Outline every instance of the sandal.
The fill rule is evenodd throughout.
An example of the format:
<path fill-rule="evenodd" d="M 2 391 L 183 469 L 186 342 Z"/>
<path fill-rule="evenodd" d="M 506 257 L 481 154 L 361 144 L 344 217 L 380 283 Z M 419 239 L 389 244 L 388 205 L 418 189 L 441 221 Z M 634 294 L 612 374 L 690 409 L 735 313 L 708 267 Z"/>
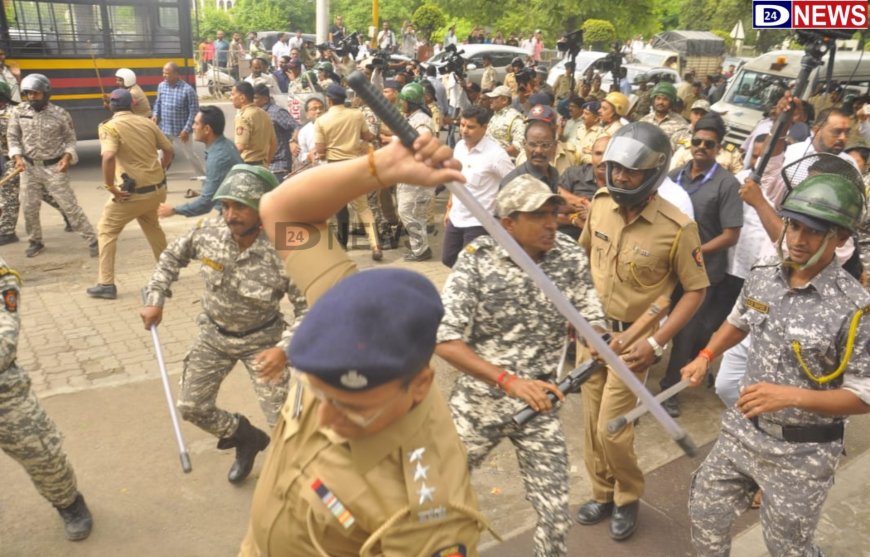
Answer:
<path fill-rule="evenodd" d="M 184 195 L 185 198 L 194 198 L 200 196 L 199 192 L 195 191 L 191 189 L 187 189 Z"/>

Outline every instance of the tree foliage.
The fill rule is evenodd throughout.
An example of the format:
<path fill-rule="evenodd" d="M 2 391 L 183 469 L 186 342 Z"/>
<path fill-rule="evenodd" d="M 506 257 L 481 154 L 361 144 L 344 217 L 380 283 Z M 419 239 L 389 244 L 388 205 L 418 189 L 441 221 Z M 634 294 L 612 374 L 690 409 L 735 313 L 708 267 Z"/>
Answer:
<path fill-rule="evenodd" d="M 433 32 L 443 27 L 446 21 L 444 13 L 437 5 L 429 4 L 424 4 L 415 11 L 412 17 L 412 22 L 415 28 L 416 32 L 420 35 L 429 43 Z"/>
<path fill-rule="evenodd" d="M 584 42 L 594 45 L 608 45 L 614 41 L 616 37 L 616 31 L 614 26 L 610 21 L 597 19 L 587 19 L 582 26 L 584 33 Z"/>
<path fill-rule="evenodd" d="M 223 30 L 231 33 L 235 26 L 235 22 L 230 14 L 213 6 L 206 6 L 201 13 L 199 24 L 199 35 L 198 40 L 201 40 L 209 35 L 213 37 L 218 30 Z"/>

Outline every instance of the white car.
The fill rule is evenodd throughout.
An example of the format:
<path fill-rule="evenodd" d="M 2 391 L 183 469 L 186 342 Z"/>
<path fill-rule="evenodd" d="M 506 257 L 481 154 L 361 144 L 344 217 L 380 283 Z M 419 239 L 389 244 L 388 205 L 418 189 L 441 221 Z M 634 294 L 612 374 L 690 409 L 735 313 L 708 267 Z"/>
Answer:
<path fill-rule="evenodd" d="M 641 79 L 645 79 L 647 83 L 657 82 L 663 80 L 669 81 L 675 85 L 679 84 L 681 80 L 677 71 L 670 68 L 662 67 L 651 67 L 639 64 L 624 64 L 622 67 L 626 69 L 626 76 L 632 88 L 632 93 L 636 92 Z M 613 80 L 612 72 L 608 72 L 603 75 L 601 88 L 606 91 L 609 91 Z"/>
<path fill-rule="evenodd" d="M 595 51 L 580 51 L 577 55 L 575 61 L 575 82 L 583 79 L 588 68 L 603 61 L 607 57 L 607 53 Z M 547 82 L 551 87 L 554 87 L 559 76 L 565 74 L 565 64 L 567 61 L 567 56 L 552 66 L 548 73 Z"/>
<path fill-rule="evenodd" d="M 504 45 L 486 44 L 466 44 L 457 46 L 457 50 L 466 61 L 467 79 L 479 85 L 483 74 L 483 56 L 488 53 L 492 58 L 492 64 L 496 71 L 496 81 L 504 83 L 506 69 L 514 58 L 518 57 L 525 61 L 528 56 L 527 51 L 522 48 Z M 422 64 L 425 68 L 432 63 L 437 67 L 443 65 L 447 52 L 443 50 Z"/>

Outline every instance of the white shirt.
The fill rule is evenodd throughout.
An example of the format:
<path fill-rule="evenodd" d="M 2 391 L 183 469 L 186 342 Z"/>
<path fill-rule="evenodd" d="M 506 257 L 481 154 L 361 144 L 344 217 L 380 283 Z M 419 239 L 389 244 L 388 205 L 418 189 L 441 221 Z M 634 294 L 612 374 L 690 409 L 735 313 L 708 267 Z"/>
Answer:
<path fill-rule="evenodd" d="M 462 172 L 466 179 L 465 186 L 470 192 L 490 214 L 495 214 L 495 201 L 501 180 L 514 169 L 514 165 L 504 149 L 495 141 L 485 135 L 472 149 L 468 149 L 464 140 L 460 140 L 454 148 L 454 157 L 462 163 Z M 453 226 L 463 228 L 481 225 L 480 221 L 474 217 L 468 208 L 460 201 L 456 197 L 452 197 L 452 202 L 448 217 Z"/>
<path fill-rule="evenodd" d="M 396 40 L 395 33 L 391 30 L 382 30 L 378 33 L 377 38 L 378 44 L 380 49 L 389 49 L 396 45 Z"/>
<path fill-rule="evenodd" d="M 783 165 L 784 168 L 804 157 L 817 154 L 813 144 L 813 137 L 811 136 L 802 142 L 793 144 L 788 147 L 785 152 L 785 157 Z M 857 164 L 853 158 L 845 152 L 841 152 L 837 156 L 844 160 L 848 161 L 851 165 L 857 169 Z M 803 171 L 803 176 L 807 173 Z"/>
<path fill-rule="evenodd" d="M 298 37 L 294 36 L 289 39 L 288 44 L 288 52 L 294 48 L 301 50 L 303 46 L 304 42 L 304 37 Z"/>
<path fill-rule="evenodd" d="M 278 41 L 273 45 L 272 50 L 272 55 L 276 60 L 280 60 L 281 56 L 290 56 L 290 49 L 289 44 L 285 44 L 283 41 Z"/>
<path fill-rule="evenodd" d="M 314 120 L 304 125 L 300 130 L 297 139 L 300 149 L 298 160 L 303 163 L 307 162 L 307 154 L 315 149 L 314 132 Z"/>
<path fill-rule="evenodd" d="M 726 273 L 739 278 L 746 279 L 754 263 L 762 258 L 776 255 L 776 250 L 767 233 L 756 210 L 744 201 L 743 206 L 743 223 L 737 243 L 728 249 L 728 263 Z M 751 169 L 743 169 L 734 176 L 742 184 L 751 173 Z M 772 205 L 771 201 L 766 194 L 762 191 L 766 201 Z"/>
<path fill-rule="evenodd" d="M 675 206 L 683 212 L 693 220 L 695 219 L 694 212 L 694 208 L 690 196 L 684 189 L 666 176 L 664 181 L 659 187 L 657 192 L 661 197 Z"/>

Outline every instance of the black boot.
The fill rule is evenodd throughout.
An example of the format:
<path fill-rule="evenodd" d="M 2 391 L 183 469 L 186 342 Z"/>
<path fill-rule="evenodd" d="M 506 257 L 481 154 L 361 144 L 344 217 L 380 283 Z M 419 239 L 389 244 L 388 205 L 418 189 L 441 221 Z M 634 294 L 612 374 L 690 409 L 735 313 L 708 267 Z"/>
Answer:
<path fill-rule="evenodd" d="M 68 540 L 73 541 L 78 541 L 86 539 L 89 535 L 91 531 L 93 523 L 92 516 L 81 494 L 77 493 L 75 501 L 70 505 L 64 508 L 56 507 L 64 522 L 65 535 Z"/>
<path fill-rule="evenodd" d="M 220 439 L 217 445 L 218 449 L 236 448 L 236 458 L 228 473 L 228 481 L 235 484 L 243 481 L 251 472 L 257 453 L 264 450 L 268 446 L 270 439 L 265 432 L 251 425 L 246 417 L 238 415 L 239 423 L 236 431 L 232 436 Z"/>

